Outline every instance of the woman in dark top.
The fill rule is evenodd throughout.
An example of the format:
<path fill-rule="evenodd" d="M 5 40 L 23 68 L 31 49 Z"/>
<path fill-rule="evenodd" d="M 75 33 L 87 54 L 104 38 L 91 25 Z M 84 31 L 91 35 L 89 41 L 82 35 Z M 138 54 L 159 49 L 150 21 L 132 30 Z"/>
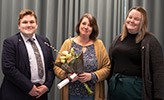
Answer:
<path fill-rule="evenodd" d="M 126 17 L 125 23 L 124 24 L 122 33 L 118 36 L 116 38 L 113 42 L 109 50 L 109 54 L 111 61 L 111 70 L 110 77 L 108 80 L 108 100 L 164 100 L 164 63 L 162 49 L 159 43 L 155 37 L 147 31 L 147 24 L 148 26 L 147 18 L 147 14 L 145 10 L 141 7 L 135 7 L 130 9 Z"/>

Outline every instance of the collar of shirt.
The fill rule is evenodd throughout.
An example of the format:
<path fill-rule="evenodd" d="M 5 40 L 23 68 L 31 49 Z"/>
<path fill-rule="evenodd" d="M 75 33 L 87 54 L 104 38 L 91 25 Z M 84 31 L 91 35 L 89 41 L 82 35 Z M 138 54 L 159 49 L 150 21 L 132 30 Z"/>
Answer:
<path fill-rule="evenodd" d="M 20 34 L 25 42 L 27 42 L 29 38 L 29 37 L 24 36 L 23 33 L 20 33 Z M 36 35 L 34 33 L 32 37 L 35 41 L 36 39 Z"/>

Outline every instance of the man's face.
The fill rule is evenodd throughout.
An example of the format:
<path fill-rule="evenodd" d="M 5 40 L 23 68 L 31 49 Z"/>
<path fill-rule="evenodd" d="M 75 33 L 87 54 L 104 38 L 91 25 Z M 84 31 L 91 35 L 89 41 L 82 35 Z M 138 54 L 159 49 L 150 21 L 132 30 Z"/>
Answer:
<path fill-rule="evenodd" d="M 35 33 L 38 26 L 37 22 L 34 16 L 29 15 L 25 15 L 21 20 L 20 18 L 20 21 L 18 25 L 18 29 L 21 31 L 24 36 L 29 37 L 33 36 L 34 32 Z"/>

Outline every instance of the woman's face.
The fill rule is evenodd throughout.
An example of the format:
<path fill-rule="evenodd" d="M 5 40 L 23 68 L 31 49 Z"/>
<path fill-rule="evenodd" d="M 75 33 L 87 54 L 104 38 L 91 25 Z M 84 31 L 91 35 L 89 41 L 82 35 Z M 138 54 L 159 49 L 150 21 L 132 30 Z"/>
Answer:
<path fill-rule="evenodd" d="M 81 22 L 79 27 L 80 35 L 81 36 L 89 37 L 92 32 L 93 29 L 92 26 L 91 26 L 88 18 L 84 17 Z"/>
<path fill-rule="evenodd" d="M 133 10 L 132 9 L 127 17 L 125 24 L 129 33 L 134 34 L 138 33 L 140 29 L 141 21 L 142 16 L 140 12 L 134 9 Z"/>

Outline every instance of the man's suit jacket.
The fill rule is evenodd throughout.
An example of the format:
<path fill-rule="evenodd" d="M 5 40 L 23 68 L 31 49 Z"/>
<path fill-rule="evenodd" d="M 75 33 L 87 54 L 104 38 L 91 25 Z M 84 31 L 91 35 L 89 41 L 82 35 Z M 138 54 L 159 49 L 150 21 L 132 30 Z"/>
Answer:
<path fill-rule="evenodd" d="M 4 78 L 1 86 L 0 95 L 0 100 L 35 100 L 27 93 L 29 93 L 33 86 L 33 83 L 29 80 L 31 79 L 31 75 L 30 68 L 29 59 L 26 47 L 22 37 L 21 37 L 20 33 L 17 33 L 17 34 L 11 37 L 4 40 L 2 54 L 2 70 L 4 74 Z M 45 42 L 49 43 L 48 39 L 44 37 L 37 35 L 36 36 L 36 37 L 39 43 L 43 53 L 45 66 L 46 76 L 46 80 L 44 84 L 45 85 L 50 89 L 53 83 L 54 78 L 53 65 L 53 60 L 52 49 L 43 43 Z"/>

